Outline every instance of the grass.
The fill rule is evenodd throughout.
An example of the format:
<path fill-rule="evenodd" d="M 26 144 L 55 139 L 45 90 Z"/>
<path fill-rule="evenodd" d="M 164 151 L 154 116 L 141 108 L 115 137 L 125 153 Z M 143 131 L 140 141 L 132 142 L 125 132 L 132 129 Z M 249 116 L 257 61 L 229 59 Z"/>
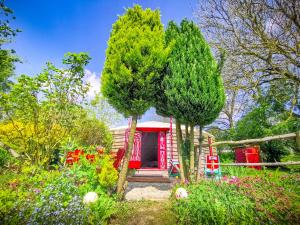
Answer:
<path fill-rule="evenodd" d="M 183 200 L 173 200 L 173 209 L 179 224 L 246 224 L 299 224 L 300 218 L 300 173 L 289 173 L 279 170 L 256 170 L 248 168 L 237 167 L 223 168 L 223 177 L 221 181 L 211 180 L 204 180 L 197 184 L 193 184 L 184 187 L 188 189 L 189 197 Z"/>
<path fill-rule="evenodd" d="M 173 225 L 177 223 L 175 215 L 171 209 L 171 205 L 170 201 L 130 201 L 128 202 L 121 202 L 118 207 L 117 212 L 111 219 L 109 224 L 112 225 Z"/>

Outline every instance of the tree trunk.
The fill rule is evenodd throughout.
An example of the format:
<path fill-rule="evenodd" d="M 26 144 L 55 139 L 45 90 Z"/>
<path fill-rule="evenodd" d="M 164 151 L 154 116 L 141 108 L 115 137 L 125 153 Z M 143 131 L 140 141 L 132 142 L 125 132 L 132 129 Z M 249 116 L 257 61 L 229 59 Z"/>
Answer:
<path fill-rule="evenodd" d="M 185 126 L 185 139 L 188 139 L 189 135 L 188 127 L 188 123 L 186 123 Z"/>
<path fill-rule="evenodd" d="M 192 124 L 191 123 L 190 130 L 189 138 L 190 142 L 190 177 L 191 179 L 194 175 L 195 167 L 195 159 L 194 142 L 194 125 Z"/>
<path fill-rule="evenodd" d="M 202 147 L 203 138 L 202 134 L 203 136 L 202 127 L 200 124 L 199 129 L 199 147 L 198 160 L 197 173 L 197 177 L 196 181 L 198 182 L 199 181 L 201 177 L 201 174 L 202 160 L 201 161 Z"/>
<path fill-rule="evenodd" d="M 137 116 L 133 116 L 132 119 L 132 123 L 131 125 L 129 137 L 127 149 L 125 155 L 123 162 L 122 168 L 119 174 L 119 176 L 117 186 L 117 193 L 123 195 L 123 187 L 125 183 L 128 171 L 128 167 L 130 158 L 132 154 L 132 152 L 134 141 L 134 137 L 136 129 L 137 121 Z"/>
<path fill-rule="evenodd" d="M 179 162 L 180 166 L 179 169 L 180 167 L 180 172 L 181 182 L 185 183 L 185 178 L 184 167 L 182 155 L 182 134 L 181 130 L 180 123 L 177 119 L 176 121 L 176 133 L 177 143 L 177 147 Z"/>

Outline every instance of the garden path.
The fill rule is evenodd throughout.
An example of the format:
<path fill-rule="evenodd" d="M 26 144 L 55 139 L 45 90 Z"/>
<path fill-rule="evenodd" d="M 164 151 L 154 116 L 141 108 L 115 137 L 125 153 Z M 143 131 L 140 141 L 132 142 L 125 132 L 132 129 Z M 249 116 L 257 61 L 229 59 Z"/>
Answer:
<path fill-rule="evenodd" d="M 175 217 L 171 209 L 171 204 L 168 199 L 163 201 L 128 201 L 122 202 L 118 208 L 118 212 L 115 217 L 110 220 L 110 225 L 172 225 L 177 224 Z"/>
<path fill-rule="evenodd" d="M 125 198 L 127 201 L 138 200 L 149 200 L 160 201 L 169 199 L 170 195 L 171 195 L 172 185 L 171 183 L 149 183 L 133 182 L 129 182 L 125 193 Z"/>

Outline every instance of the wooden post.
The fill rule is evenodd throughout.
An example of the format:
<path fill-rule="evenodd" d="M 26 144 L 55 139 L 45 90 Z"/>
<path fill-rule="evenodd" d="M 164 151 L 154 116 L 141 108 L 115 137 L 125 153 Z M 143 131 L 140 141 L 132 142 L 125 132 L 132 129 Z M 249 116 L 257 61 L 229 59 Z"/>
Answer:
<path fill-rule="evenodd" d="M 296 132 L 296 149 L 299 153 L 300 151 L 300 131 Z"/>

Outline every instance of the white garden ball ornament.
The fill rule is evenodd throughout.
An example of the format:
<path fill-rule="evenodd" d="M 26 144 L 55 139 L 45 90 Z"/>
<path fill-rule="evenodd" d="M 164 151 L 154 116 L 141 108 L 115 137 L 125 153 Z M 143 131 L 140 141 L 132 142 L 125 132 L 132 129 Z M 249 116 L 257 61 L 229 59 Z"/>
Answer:
<path fill-rule="evenodd" d="M 186 189 L 182 188 L 178 188 L 175 193 L 177 199 L 181 199 L 186 198 L 188 197 L 188 193 L 187 193 Z"/>
<path fill-rule="evenodd" d="M 85 194 L 83 201 L 83 203 L 87 204 L 95 202 L 98 200 L 98 196 L 96 192 L 87 192 L 89 193 Z"/>

